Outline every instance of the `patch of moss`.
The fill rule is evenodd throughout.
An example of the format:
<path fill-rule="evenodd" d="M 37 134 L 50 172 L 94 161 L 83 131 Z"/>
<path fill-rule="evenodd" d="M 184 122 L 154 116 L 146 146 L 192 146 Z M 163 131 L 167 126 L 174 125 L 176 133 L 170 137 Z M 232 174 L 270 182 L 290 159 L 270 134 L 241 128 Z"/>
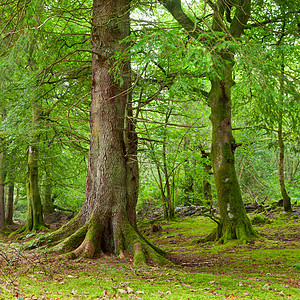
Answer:
<path fill-rule="evenodd" d="M 251 220 L 252 224 L 254 225 L 271 224 L 272 222 L 271 220 L 264 215 L 262 214 L 257 214 L 259 215 L 254 215 Z"/>

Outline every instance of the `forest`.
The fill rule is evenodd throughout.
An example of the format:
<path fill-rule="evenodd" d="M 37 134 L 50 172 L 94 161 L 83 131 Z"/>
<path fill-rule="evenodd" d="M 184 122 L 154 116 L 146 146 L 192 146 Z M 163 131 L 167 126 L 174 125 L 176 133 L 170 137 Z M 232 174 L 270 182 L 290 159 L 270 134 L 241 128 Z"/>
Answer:
<path fill-rule="evenodd" d="M 300 243 L 299 217 L 300 207 L 300 133 L 299 129 L 300 93 L 300 13 L 298 0 L 95 0 L 91 1 L 55 0 L 0 0 L 0 299 L 199 299 L 299 299 Z"/>

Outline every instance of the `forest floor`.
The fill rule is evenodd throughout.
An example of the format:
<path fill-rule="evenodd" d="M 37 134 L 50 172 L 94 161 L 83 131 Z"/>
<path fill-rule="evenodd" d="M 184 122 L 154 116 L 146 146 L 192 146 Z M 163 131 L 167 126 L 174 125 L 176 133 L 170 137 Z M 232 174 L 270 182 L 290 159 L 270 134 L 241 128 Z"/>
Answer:
<path fill-rule="evenodd" d="M 27 251 L 22 251 L 22 243 L 34 236 L 31 235 L 8 238 L 6 235 L 0 236 L 0 299 L 16 299 L 20 300 L 31 299 L 138 299 L 234 299 L 300 299 L 300 222 L 299 211 L 290 215 L 281 213 L 269 215 L 271 222 L 253 226 L 261 236 L 243 245 L 233 242 L 223 245 L 216 243 L 197 243 L 197 240 L 211 232 L 215 225 L 210 219 L 199 216 L 195 217 L 188 217 L 170 222 L 159 220 L 144 221 L 139 224 L 140 229 L 150 241 L 168 252 L 168 258 L 176 264 L 172 267 L 147 266 L 141 267 L 133 266 L 131 258 L 121 259 L 113 255 L 91 259 L 64 260 L 58 259 L 56 255 L 45 252 Z M 153 224 L 157 227 L 157 231 L 153 233 Z"/>

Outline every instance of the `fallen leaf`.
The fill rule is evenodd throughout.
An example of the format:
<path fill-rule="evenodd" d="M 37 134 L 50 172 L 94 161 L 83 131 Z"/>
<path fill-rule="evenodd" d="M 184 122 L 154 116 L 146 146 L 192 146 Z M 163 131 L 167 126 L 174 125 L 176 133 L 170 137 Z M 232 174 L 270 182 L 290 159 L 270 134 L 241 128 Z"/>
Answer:
<path fill-rule="evenodd" d="M 73 289 L 72 290 L 71 294 L 74 295 L 75 295 L 79 292 L 77 290 Z"/>
<path fill-rule="evenodd" d="M 135 292 L 137 295 L 141 295 L 146 293 L 143 291 L 137 291 Z"/>
<path fill-rule="evenodd" d="M 130 294 L 134 292 L 132 288 L 128 287 L 127 288 L 127 293 Z"/>
<path fill-rule="evenodd" d="M 118 289 L 117 292 L 121 294 L 125 294 L 128 292 L 126 290 L 122 289 Z"/>

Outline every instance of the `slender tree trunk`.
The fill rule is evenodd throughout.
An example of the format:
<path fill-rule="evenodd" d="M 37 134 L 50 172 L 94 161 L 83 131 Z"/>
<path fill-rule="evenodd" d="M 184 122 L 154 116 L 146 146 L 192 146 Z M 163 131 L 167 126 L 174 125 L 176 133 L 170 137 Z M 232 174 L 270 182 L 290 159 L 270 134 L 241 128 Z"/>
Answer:
<path fill-rule="evenodd" d="M 285 182 L 285 177 L 284 173 L 285 169 L 284 158 L 285 149 L 283 137 L 283 115 L 282 108 L 284 93 L 284 54 L 282 54 L 282 61 L 280 81 L 280 90 L 281 90 L 279 102 L 278 126 L 278 134 L 279 156 L 279 181 L 283 203 L 284 211 L 288 212 L 292 212 L 291 199 L 286 191 Z"/>
<path fill-rule="evenodd" d="M 127 194 L 127 205 L 126 209 L 128 218 L 131 225 L 137 230 L 136 221 L 136 207 L 138 199 L 139 183 L 139 168 L 137 155 L 138 143 L 138 137 L 136 131 L 136 122 L 133 118 L 132 101 L 131 93 L 127 93 L 127 103 L 125 121 L 124 139 L 125 143 L 126 153 Z M 127 72 L 129 77 L 130 74 L 130 65 L 128 61 Z M 128 88 L 130 88 L 131 83 L 131 79 L 128 77 Z"/>
<path fill-rule="evenodd" d="M 49 171 L 47 170 L 46 169 L 45 176 L 45 180 L 43 204 L 43 213 L 45 217 L 54 212 L 54 205 L 52 199 L 52 188 L 51 175 Z"/>
<path fill-rule="evenodd" d="M 166 147 L 167 141 L 167 127 L 168 121 L 171 115 L 172 110 L 171 110 L 166 113 L 166 114 L 163 137 L 162 153 L 163 167 L 163 171 L 165 179 L 165 188 L 166 194 L 165 199 L 167 214 L 167 219 L 171 219 L 175 217 L 175 209 L 173 201 L 172 193 L 171 192 L 170 175 L 168 170 L 167 151 Z"/>
<path fill-rule="evenodd" d="M 278 134 L 279 154 L 279 180 L 284 209 L 287 213 L 292 211 L 291 203 L 291 199 L 288 194 L 286 190 L 285 184 L 284 165 L 284 143 L 282 133 L 282 112 L 279 113 L 279 117 Z"/>
<path fill-rule="evenodd" d="M 45 224 L 43 218 L 43 209 L 40 195 L 38 182 L 39 178 L 38 170 L 39 152 L 38 148 L 40 139 L 40 135 L 38 131 L 40 124 L 41 109 L 35 104 L 32 111 L 33 112 L 32 119 L 32 128 L 31 137 L 28 154 L 28 159 L 26 181 L 26 188 L 28 207 L 27 223 L 24 229 L 28 231 L 39 230 L 45 228 Z"/>
<path fill-rule="evenodd" d="M 185 178 L 184 180 L 183 189 L 184 196 L 183 197 L 183 204 L 186 205 L 195 204 L 194 197 L 194 186 L 193 188 L 194 182 L 192 174 L 191 176 L 191 172 L 190 163 L 191 163 L 189 158 L 186 158 L 184 163 L 183 166 Z M 184 151 L 187 151 L 188 145 L 189 147 L 190 142 L 185 136 L 184 139 L 184 143 L 183 147 Z"/>
<path fill-rule="evenodd" d="M 204 167 L 204 171 L 205 173 L 203 177 L 203 183 L 202 181 L 203 187 L 203 197 L 205 201 L 211 205 L 212 205 L 212 189 L 211 184 L 209 180 L 209 178 L 212 173 L 212 169 L 211 164 L 208 163 L 204 161 L 203 163 Z M 206 160 L 206 159 L 210 159 L 210 154 L 208 153 L 203 149 L 201 149 L 202 158 Z"/>
<path fill-rule="evenodd" d="M 5 211 L 5 187 L 6 167 L 6 150 L 5 139 L 1 137 L 0 142 L 0 230 L 1 230 L 6 226 Z M 5 119 L 6 114 L 6 110 L 2 108 L 1 116 L 1 120 Z"/>
<path fill-rule="evenodd" d="M 5 227 L 6 223 L 5 218 L 5 178 L 5 154 L 6 153 L 2 152 L 0 154 L 0 230 L 1 230 Z"/>
<path fill-rule="evenodd" d="M 14 182 L 9 182 L 8 187 L 7 205 L 6 223 L 9 225 L 12 225 L 13 223 L 14 204 Z"/>

